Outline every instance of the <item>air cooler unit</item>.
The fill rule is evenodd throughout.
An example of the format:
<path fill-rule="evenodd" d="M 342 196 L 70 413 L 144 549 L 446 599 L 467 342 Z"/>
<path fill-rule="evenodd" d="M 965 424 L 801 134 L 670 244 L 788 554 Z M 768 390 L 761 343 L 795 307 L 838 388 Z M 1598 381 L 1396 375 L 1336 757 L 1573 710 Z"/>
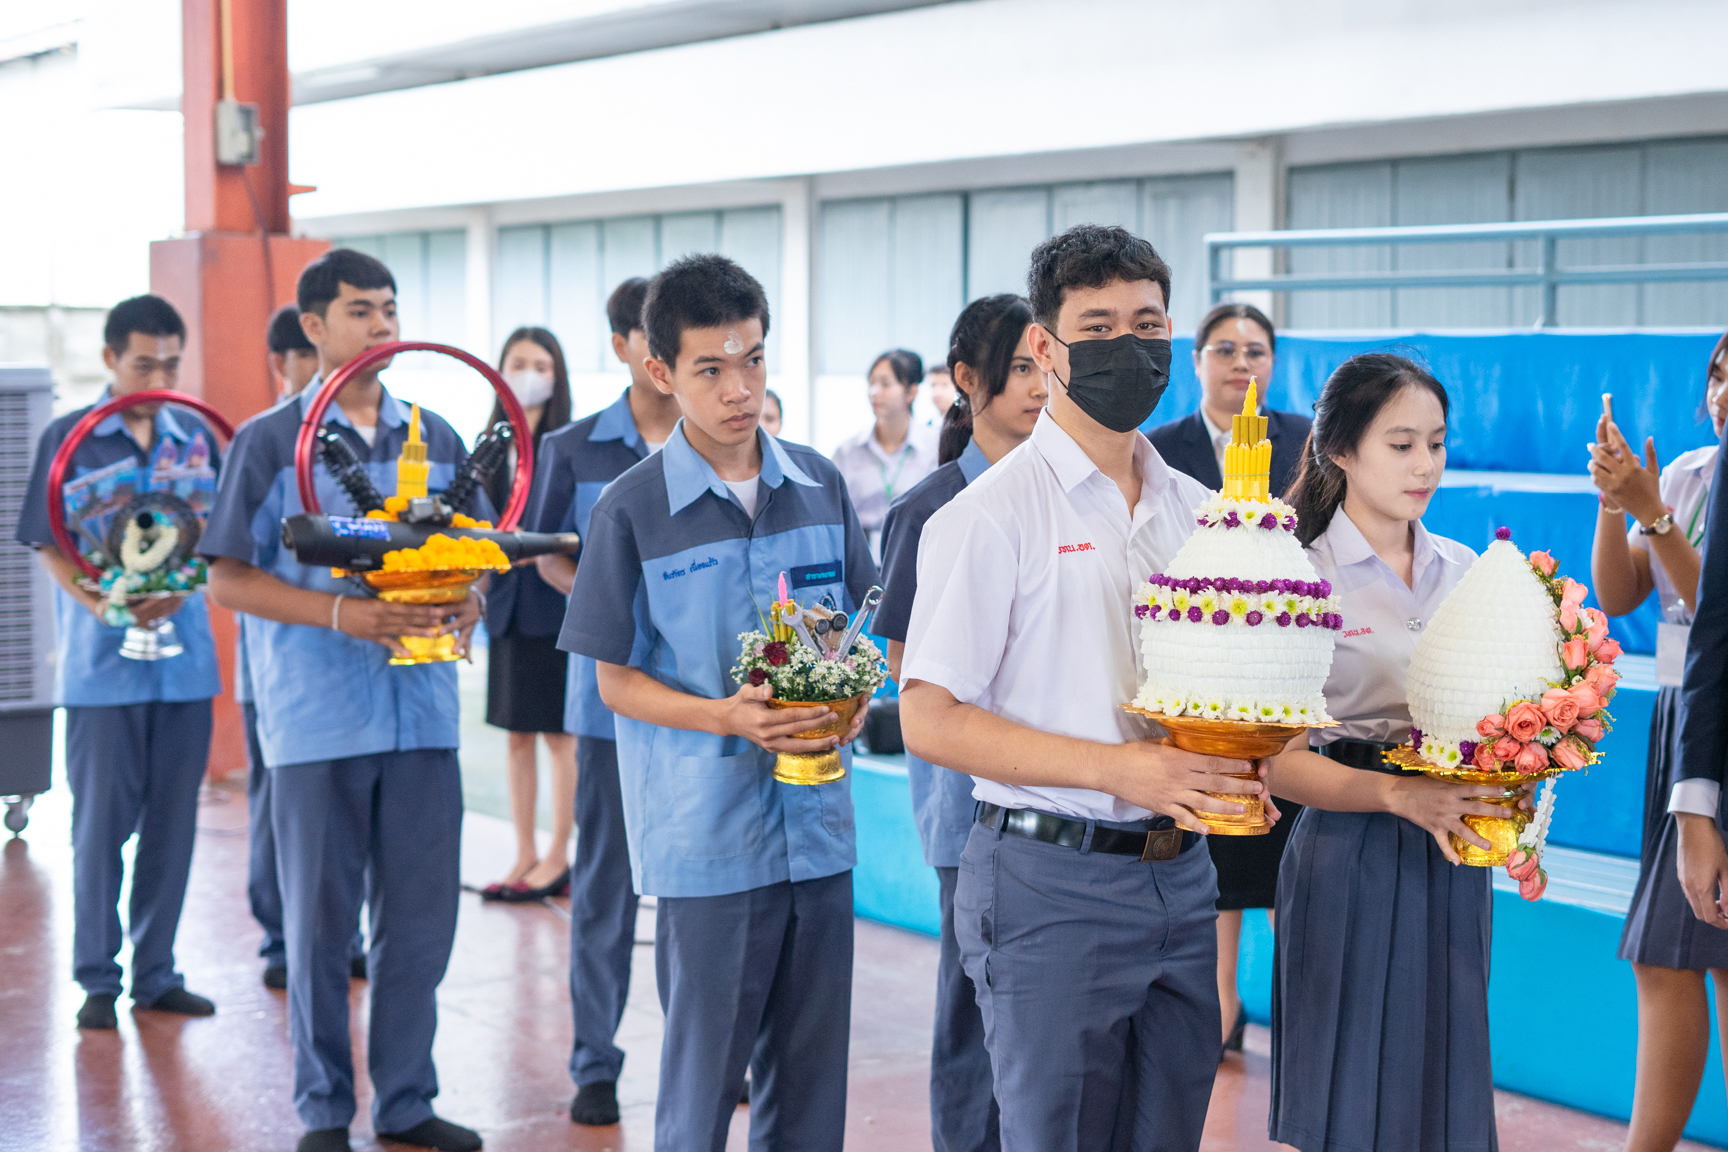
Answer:
<path fill-rule="evenodd" d="M 46 367 L 0 365 L 0 800 L 5 802 L 4 825 L 14 833 L 23 831 L 32 798 L 50 788 L 53 720 L 54 612 L 51 581 L 29 548 L 15 543 L 17 520 L 26 492 L 38 441 L 51 417 L 52 379 Z"/>

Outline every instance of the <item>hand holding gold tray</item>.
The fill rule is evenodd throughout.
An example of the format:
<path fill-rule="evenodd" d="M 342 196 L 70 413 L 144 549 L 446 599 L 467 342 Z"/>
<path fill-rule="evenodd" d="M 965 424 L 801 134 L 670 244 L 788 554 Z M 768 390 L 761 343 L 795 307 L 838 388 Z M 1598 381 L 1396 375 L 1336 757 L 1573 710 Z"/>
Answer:
<path fill-rule="evenodd" d="M 1128 704 L 1123 709 L 1155 721 L 1169 734 L 1161 742 L 1198 754 L 1253 761 L 1268 758 L 1282 752 L 1292 739 L 1308 728 L 1335 727 L 1335 722 L 1304 724 L 1275 724 L 1185 716 L 1173 717 Z M 1265 835 L 1273 828 L 1265 813 L 1263 795 L 1206 792 L 1215 799 L 1246 806 L 1241 814 L 1197 813 L 1212 834 L 1232 836 Z M 1225 774 L 1241 780 L 1259 780 L 1258 772 Z"/>
<path fill-rule="evenodd" d="M 466 600 L 471 586 L 482 574 L 481 570 L 465 569 L 367 571 L 361 578 L 381 599 L 391 603 L 421 605 L 458 604 Z M 388 664 L 399 666 L 456 661 L 463 655 L 456 651 L 456 633 L 452 632 L 433 637 L 401 636 L 397 639 L 410 654 L 406 657 L 393 655 Z"/>
<path fill-rule="evenodd" d="M 1465 824 L 1493 846 L 1487 851 L 1452 834 L 1449 839 L 1464 865 L 1496 868 L 1507 863 L 1530 819 L 1520 806 L 1525 794 L 1524 785 L 1560 775 L 1560 769 L 1548 768 L 1531 773 L 1482 771 L 1476 768 L 1443 768 L 1422 760 L 1413 745 L 1401 745 L 1382 754 L 1387 762 L 1406 770 L 1420 772 L 1438 781 L 1486 785 L 1489 793 L 1471 799 L 1507 809 L 1507 815 L 1500 817 L 1466 815 L 1462 817 Z"/>

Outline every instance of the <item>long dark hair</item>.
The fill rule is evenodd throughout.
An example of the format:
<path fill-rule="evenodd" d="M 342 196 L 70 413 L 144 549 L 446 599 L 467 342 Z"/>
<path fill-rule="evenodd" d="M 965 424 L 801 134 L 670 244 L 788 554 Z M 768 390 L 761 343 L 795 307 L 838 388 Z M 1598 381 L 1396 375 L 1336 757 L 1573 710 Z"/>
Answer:
<path fill-rule="evenodd" d="M 954 400 L 944 417 L 939 440 L 939 463 L 946 463 L 959 457 L 971 441 L 974 415 L 1005 391 L 1015 349 L 1033 317 L 1029 302 L 1016 294 L 1002 294 L 976 299 L 963 310 L 951 330 L 947 367 L 956 380 Z M 957 368 L 962 363 L 972 369 L 982 397 L 975 410 L 965 390 L 959 388 Z"/>
<path fill-rule="evenodd" d="M 1447 390 L 1425 369 L 1405 357 L 1376 351 L 1351 357 L 1331 373 L 1314 408 L 1314 420 L 1304 448 L 1300 470 L 1285 499 L 1293 506 L 1298 517 L 1296 534 L 1304 547 L 1325 532 L 1346 494 L 1347 476 L 1332 458 L 1352 455 L 1384 406 L 1406 387 L 1424 387 L 1434 394 L 1445 416 L 1450 411 Z"/>
<path fill-rule="evenodd" d="M 502 374 L 511 348 L 520 341 L 530 341 L 548 353 L 553 363 L 553 392 L 543 408 L 540 421 L 532 433 L 532 441 L 536 451 L 544 434 L 569 423 L 572 415 L 572 398 L 566 362 L 560 343 L 552 332 L 542 327 L 522 326 L 513 331 L 502 344 L 497 370 Z M 500 495 L 507 496 L 513 473 L 501 467 L 494 473 L 488 493 L 497 509 L 502 510 Z M 485 426 L 489 429 L 506 418 L 501 400 L 496 401 Z"/>

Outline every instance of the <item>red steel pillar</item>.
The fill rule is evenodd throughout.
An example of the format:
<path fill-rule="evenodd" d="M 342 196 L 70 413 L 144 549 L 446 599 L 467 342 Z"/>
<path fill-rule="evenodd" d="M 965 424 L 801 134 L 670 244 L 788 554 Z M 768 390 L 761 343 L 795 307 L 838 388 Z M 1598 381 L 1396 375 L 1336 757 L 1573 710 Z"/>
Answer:
<path fill-rule="evenodd" d="M 330 247 L 327 242 L 289 236 L 288 125 L 290 94 L 286 36 L 286 0 L 183 0 L 183 90 L 186 220 L 184 237 L 151 243 L 151 290 L 172 302 L 184 317 L 189 332 L 179 376 L 179 388 L 209 402 L 235 425 L 270 405 L 275 396 L 265 346 L 266 319 L 277 305 L 291 301 L 300 268 Z M 225 690 L 217 702 L 209 771 L 216 779 L 246 764 L 244 732 L 233 696 L 235 624 L 232 614 L 212 604 L 210 610 Z M 217 159 L 216 122 L 218 101 L 226 99 L 255 105 L 263 135 L 255 164 L 219 164 Z"/>

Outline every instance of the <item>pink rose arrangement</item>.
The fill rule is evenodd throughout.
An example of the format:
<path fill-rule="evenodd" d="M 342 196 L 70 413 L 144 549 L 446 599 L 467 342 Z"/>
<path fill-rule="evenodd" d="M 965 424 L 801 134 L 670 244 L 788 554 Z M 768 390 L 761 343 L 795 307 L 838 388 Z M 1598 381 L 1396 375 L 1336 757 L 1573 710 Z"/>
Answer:
<path fill-rule="evenodd" d="M 1537 698 L 1508 702 L 1501 712 L 1484 717 L 1475 725 L 1480 742 L 1462 741 L 1459 751 L 1477 772 L 1514 771 L 1527 776 L 1551 770 L 1572 771 L 1582 769 L 1597 760 L 1596 746 L 1611 728 L 1612 718 L 1605 708 L 1620 678 L 1612 666 L 1621 653 L 1620 645 L 1608 635 L 1608 619 L 1599 609 L 1583 607 L 1588 587 L 1558 573 L 1558 563 L 1550 553 L 1538 551 L 1527 556 L 1532 569 L 1553 598 L 1561 634 L 1557 646 L 1562 676 Z"/>

